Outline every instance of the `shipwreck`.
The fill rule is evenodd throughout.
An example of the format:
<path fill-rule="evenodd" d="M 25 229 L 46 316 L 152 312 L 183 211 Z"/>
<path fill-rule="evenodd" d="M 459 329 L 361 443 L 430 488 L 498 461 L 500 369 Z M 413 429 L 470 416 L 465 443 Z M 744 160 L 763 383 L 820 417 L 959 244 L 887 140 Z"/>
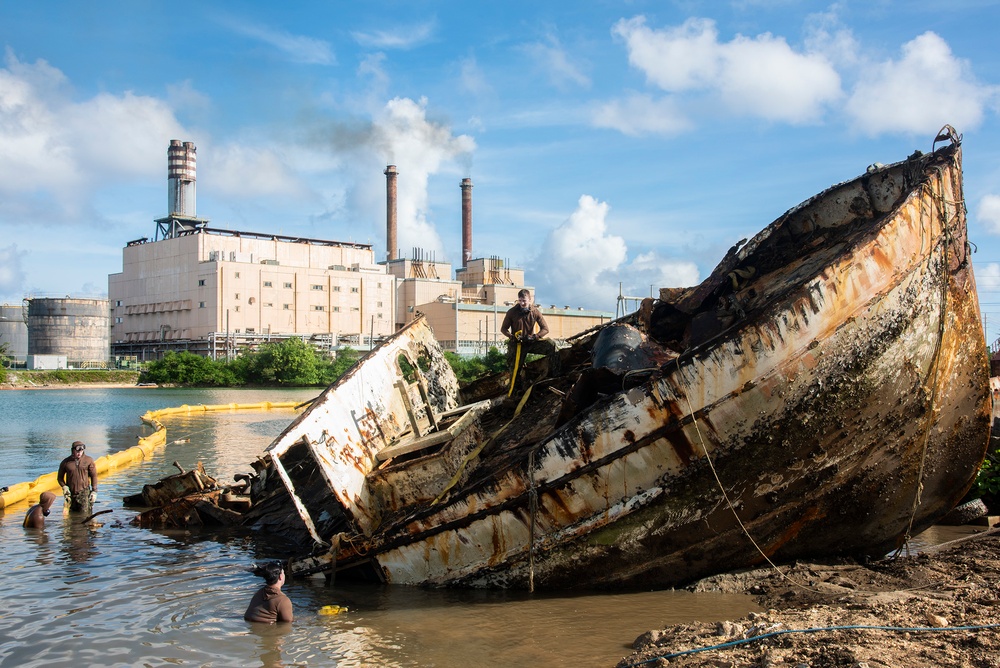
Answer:
<path fill-rule="evenodd" d="M 950 511 L 970 487 L 987 448 L 991 419 L 988 358 L 976 295 L 962 192 L 961 138 L 947 125 L 926 154 L 917 152 L 895 165 L 874 165 L 855 179 L 834 186 L 789 210 L 751 239 L 734 246 L 704 283 L 688 289 L 663 289 L 633 314 L 569 339 L 555 375 L 544 358 L 528 363 L 521 388 L 508 398 L 509 376 L 499 375 L 461 386 L 422 317 L 395 334 L 323 393 L 270 444 L 249 480 L 252 501 L 239 520 L 246 526 L 285 538 L 292 574 L 316 573 L 410 585 L 539 588 L 674 586 L 709 574 L 772 562 L 835 554 L 883 556 Z"/>

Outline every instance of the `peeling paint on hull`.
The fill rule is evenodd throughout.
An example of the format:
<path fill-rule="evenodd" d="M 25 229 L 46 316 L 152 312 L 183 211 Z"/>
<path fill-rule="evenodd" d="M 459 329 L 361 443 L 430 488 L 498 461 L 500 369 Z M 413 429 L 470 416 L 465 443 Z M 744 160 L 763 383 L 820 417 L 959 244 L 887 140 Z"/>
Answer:
<path fill-rule="evenodd" d="M 312 524 L 317 553 L 292 563 L 293 571 L 372 572 L 387 582 L 441 586 L 516 587 L 672 586 L 709 574 L 776 560 L 842 553 L 881 555 L 948 512 L 969 488 L 985 452 L 990 430 L 989 370 L 966 235 L 958 140 L 951 145 L 842 183 L 791 210 L 726 258 L 704 283 L 686 291 L 669 291 L 615 326 L 635 328 L 656 352 L 657 365 L 625 372 L 583 366 L 606 326 L 577 339 L 562 361 L 567 375 L 537 384 L 520 414 L 501 400 L 446 443 L 379 464 L 379 452 L 427 437 L 408 432 L 406 413 L 392 397 L 400 374 L 399 351 L 430 361 L 415 375 L 434 387 L 423 394 L 410 391 L 415 410 L 445 415 L 464 401 L 425 324 L 419 319 L 328 391 L 271 446 L 269 454 L 279 470 L 295 444 L 306 444 L 328 488 L 297 504 L 306 526 Z M 316 498 L 335 498 L 342 512 L 335 521 L 322 521 Z M 281 478 L 295 495 L 294 475 Z"/>

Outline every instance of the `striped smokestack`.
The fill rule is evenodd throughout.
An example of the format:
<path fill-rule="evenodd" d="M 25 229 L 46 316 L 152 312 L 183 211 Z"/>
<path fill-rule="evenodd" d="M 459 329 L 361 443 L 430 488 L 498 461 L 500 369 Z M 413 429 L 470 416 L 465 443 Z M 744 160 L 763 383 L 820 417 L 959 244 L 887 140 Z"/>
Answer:
<path fill-rule="evenodd" d="M 461 183 L 462 195 L 462 266 L 467 267 L 472 258 L 472 183 L 471 178 L 464 178 Z"/>
<path fill-rule="evenodd" d="M 397 244 L 397 171 L 395 165 L 388 165 L 384 171 L 386 178 L 387 214 L 387 236 L 386 240 L 387 248 L 387 260 L 390 261 L 396 259 Z"/>
<path fill-rule="evenodd" d="M 193 142 L 182 142 L 176 139 L 170 141 L 168 149 L 168 215 L 194 218 L 196 214 L 196 149 Z"/>

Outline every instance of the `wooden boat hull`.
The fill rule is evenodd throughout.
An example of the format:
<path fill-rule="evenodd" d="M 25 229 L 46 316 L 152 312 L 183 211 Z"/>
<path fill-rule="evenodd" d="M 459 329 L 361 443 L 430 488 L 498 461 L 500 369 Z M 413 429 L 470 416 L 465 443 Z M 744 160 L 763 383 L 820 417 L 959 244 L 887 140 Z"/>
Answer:
<path fill-rule="evenodd" d="M 799 557 L 838 554 L 883 555 L 948 512 L 967 491 L 984 456 L 990 429 L 989 367 L 966 237 L 958 142 L 951 147 L 884 168 L 835 187 L 796 207 L 726 258 L 710 279 L 671 306 L 666 300 L 616 325 L 654 333 L 656 308 L 689 311 L 688 348 L 664 364 L 620 375 L 620 391 L 591 391 L 597 371 L 580 372 L 567 396 L 587 398 L 567 414 L 568 399 L 527 398 L 524 411 L 504 422 L 486 417 L 440 448 L 414 458 L 378 463 L 378 448 L 368 447 L 366 457 L 326 436 L 320 468 L 350 461 L 355 485 L 335 491 L 346 513 L 332 534 L 316 535 L 326 544 L 316 555 L 293 562 L 293 571 L 306 572 L 335 567 L 341 572 L 372 573 L 391 583 L 493 587 L 670 587 L 707 574 Z M 419 323 L 398 340 L 414 337 L 431 347 Z M 578 345 L 591 351 L 600 330 Z M 285 444 L 301 437 L 292 429 L 283 436 Z M 543 416 L 562 411 L 557 423 Z"/>

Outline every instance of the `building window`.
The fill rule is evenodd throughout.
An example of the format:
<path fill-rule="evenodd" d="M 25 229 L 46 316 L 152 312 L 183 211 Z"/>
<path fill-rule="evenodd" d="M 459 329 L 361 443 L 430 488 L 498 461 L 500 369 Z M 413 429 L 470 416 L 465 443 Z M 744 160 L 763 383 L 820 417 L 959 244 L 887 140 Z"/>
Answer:
<path fill-rule="evenodd" d="M 380 283 L 377 283 L 377 287 L 381 289 L 382 287 L 382 283 L 378 282 Z"/>
<path fill-rule="evenodd" d="M 341 290 L 341 286 L 337 285 L 339 286 L 333 286 L 333 291 L 336 292 L 340 292 Z"/>
<path fill-rule="evenodd" d="M 122 306 L 122 302 L 121 300 L 117 300 L 116 302 L 116 306 L 118 307 Z"/>
<path fill-rule="evenodd" d="M 204 279 L 199 279 L 198 282 L 198 286 L 200 287 L 204 287 L 206 284 L 206 280 Z"/>
<path fill-rule="evenodd" d="M 120 324 L 123 322 L 123 318 L 121 317 L 116 317 L 116 324 Z"/>
<path fill-rule="evenodd" d="M 314 311 L 325 311 L 325 306 L 321 305 L 314 305 L 313 308 Z"/>
<path fill-rule="evenodd" d="M 291 305 L 289 304 L 283 304 L 283 310 L 291 310 Z"/>
<path fill-rule="evenodd" d="M 335 306 L 331 308 L 333 312 L 340 312 L 340 310 L 341 310 L 339 306 Z"/>
<path fill-rule="evenodd" d="M 240 311 L 240 307 L 241 306 L 237 305 L 233 307 L 235 312 L 239 312 Z"/>
<path fill-rule="evenodd" d="M 236 271 L 238 272 L 234 272 L 234 277 L 236 278 L 240 278 L 240 272 Z"/>
<path fill-rule="evenodd" d="M 202 301 L 200 301 L 199 304 L 199 308 L 206 308 L 206 302 Z"/>
<path fill-rule="evenodd" d="M 240 293 L 235 293 L 234 299 L 238 300 L 240 299 Z"/>
<path fill-rule="evenodd" d="M 324 286 L 320 284 L 312 284 L 311 287 L 312 290 L 320 291 L 324 291 Z"/>
<path fill-rule="evenodd" d="M 283 287 L 287 289 L 291 289 L 293 286 L 291 282 L 284 282 Z"/>
<path fill-rule="evenodd" d="M 272 282 L 270 281 L 264 281 L 263 284 L 264 287 L 272 287 Z"/>
<path fill-rule="evenodd" d="M 378 313 L 376 318 L 381 320 L 383 318 L 383 314 L 382 313 Z"/>
<path fill-rule="evenodd" d="M 273 307 L 273 303 L 264 303 L 261 305 L 265 308 L 269 308 Z"/>
<path fill-rule="evenodd" d="M 377 302 L 377 307 L 382 307 L 383 305 L 384 304 L 380 301 Z"/>
<path fill-rule="evenodd" d="M 351 307 L 350 311 L 355 312 L 359 311 L 359 307 Z"/>
<path fill-rule="evenodd" d="M 255 333 L 255 328 L 249 328 L 249 327 L 245 330 L 247 334 L 251 334 Z"/>
<path fill-rule="evenodd" d="M 357 287 L 351 287 L 351 292 L 353 293 L 357 293 L 359 292 L 359 288 Z"/>

